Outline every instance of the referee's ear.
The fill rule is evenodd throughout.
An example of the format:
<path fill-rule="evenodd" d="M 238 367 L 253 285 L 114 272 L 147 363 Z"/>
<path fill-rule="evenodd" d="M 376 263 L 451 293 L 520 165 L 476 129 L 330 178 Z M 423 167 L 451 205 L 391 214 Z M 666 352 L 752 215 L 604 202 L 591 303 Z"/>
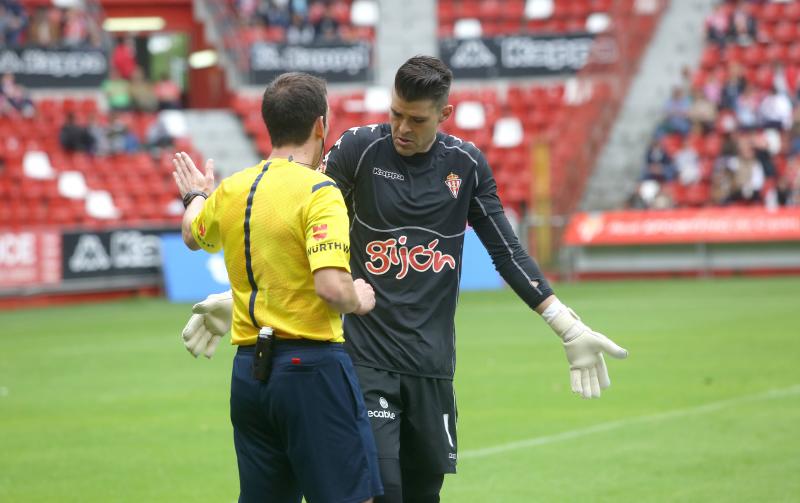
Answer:
<path fill-rule="evenodd" d="M 318 117 L 314 124 L 314 134 L 321 138 L 325 138 L 327 134 L 327 119 L 324 115 Z"/>

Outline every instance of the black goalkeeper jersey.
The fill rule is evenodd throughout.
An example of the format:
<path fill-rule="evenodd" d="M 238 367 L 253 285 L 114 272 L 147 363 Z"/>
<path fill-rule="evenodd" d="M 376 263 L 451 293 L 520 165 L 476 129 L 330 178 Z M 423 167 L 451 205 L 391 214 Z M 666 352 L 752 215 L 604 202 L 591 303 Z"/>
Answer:
<path fill-rule="evenodd" d="M 532 308 L 553 293 L 536 264 L 522 249 L 503 212 L 491 171 L 483 155 L 473 144 L 440 132 L 429 152 L 406 157 L 395 152 L 388 123 L 350 129 L 338 140 L 325 157 L 322 169 L 340 186 L 351 220 L 350 245 L 353 278 L 362 278 L 375 288 L 376 308 L 365 316 L 347 315 L 344 320 L 345 345 L 355 364 L 419 376 L 452 379 L 455 367 L 455 336 L 454 317 L 458 298 L 464 235 L 468 224 L 473 227 L 502 276 Z"/>

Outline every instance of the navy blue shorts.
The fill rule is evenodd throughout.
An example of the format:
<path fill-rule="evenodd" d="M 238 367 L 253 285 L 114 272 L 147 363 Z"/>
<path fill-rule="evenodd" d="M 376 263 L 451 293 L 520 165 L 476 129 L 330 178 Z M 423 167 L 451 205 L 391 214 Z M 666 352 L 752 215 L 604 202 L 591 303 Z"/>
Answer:
<path fill-rule="evenodd" d="M 308 503 L 351 503 L 361 502 L 383 493 L 377 461 L 377 451 L 359 385 L 350 358 L 340 344 L 275 341 L 272 373 L 267 385 L 251 377 L 254 346 L 239 347 L 233 362 L 230 405 L 240 481 L 240 503 L 299 503 L 304 495 Z"/>

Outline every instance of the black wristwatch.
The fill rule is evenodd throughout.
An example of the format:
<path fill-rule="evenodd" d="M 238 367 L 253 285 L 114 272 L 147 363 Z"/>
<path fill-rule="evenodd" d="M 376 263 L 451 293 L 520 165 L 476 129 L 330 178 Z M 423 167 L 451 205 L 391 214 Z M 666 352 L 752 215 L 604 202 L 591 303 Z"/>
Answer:
<path fill-rule="evenodd" d="M 183 196 L 183 202 L 184 208 L 187 208 L 191 202 L 195 197 L 201 196 L 205 199 L 207 199 L 209 195 L 202 191 L 196 190 L 192 190 L 188 192 Z"/>

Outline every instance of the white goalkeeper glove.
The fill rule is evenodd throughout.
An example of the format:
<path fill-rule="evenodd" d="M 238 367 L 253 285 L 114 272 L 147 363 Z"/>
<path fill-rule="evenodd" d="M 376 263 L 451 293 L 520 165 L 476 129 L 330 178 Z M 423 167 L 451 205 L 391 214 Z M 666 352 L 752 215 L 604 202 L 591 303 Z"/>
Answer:
<path fill-rule="evenodd" d="M 545 320 L 562 340 L 570 368 L 571 387 L 573 392 L 580 394 L 584 398 L 600 398 L 601 390 L 611 385 L 606 365 L 602 353 L 605 352 L 615 358 L 622 359 L 626 358 L 628 354 L 627 350 L 619 346 L 603 334 L 593 331 L 583 323 L 574 311 L 563 304 L 559 300 L 555 300 L 545 310 L 542 314 Z"/>
<path fill-rule="evenodd" d="M 222 293 L 210 295 L 203 301 L 194 305 L 192 309 L 193 314 L 182 331 L 182 339 L 185 347 L 195 358 L 202 353 L 208 358 L 212 357 L 223 335 L 230 331 L 232 320 L 232 292 L 229 290 Z"/>

